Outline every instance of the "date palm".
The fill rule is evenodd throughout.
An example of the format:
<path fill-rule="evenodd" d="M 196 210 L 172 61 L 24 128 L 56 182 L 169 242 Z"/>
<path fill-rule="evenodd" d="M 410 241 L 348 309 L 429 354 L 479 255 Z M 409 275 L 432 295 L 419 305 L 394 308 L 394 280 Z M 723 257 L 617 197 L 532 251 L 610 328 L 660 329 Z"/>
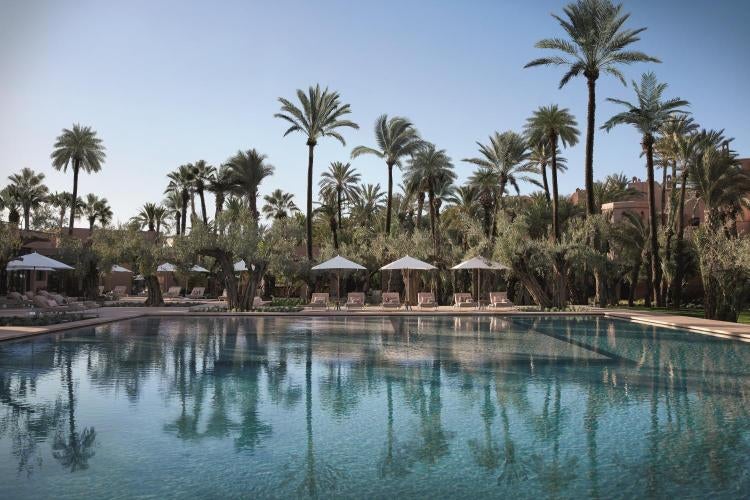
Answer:
<path fill-rule="evenodd" d="M 552 204 L 552 223 L 554 240 L 558 242 L 560 238 L 559 215 L 559 199 L 557 173 L 558 169 L 558 156 L 559 144 L 563 147 L 573 146 L 578 142 L 579 132 L 577 128 L 577 122 L 567 108 L 560 108 L 556 105 L 542 106 L 534 112 L 532 116 L 527 121 L 526 132 L 533 143 L 543 143 L 546 138 L 551 158 Z"/>
<path fill-rule="evenodd" d="M 598 207 L 608 203 L 637 199 L 643 196 L 642 192 L 631 186 L 630 179 L 623 173 L 609 174 L 603 181 L 595 182 L 594 187 L 595 201 Z"/>
<path fill-rule="evenodd" d="M 469 185 L 476 189 L 479 203 L 482 208 L 483 216 L 483 225 L 488 238 L 494 237 L 496 233 L 496 225 L 495 223 L 499 197 L 499 174 L 494 168 L 480 167 L 469 178 Z"/>
<path fill-rule="evenodd" d="M 599 209 L 595 206 L 593 194 L 593 161 L 596 101 L 596 82 L 602 73 L 616 76 L 625 86 L 626 82 L 618 67 L 638 62 L 660 62 L 659 60 L 642 52 L 627 50 L 628 46 L 640 40 L 639 35 L 647 28 L 629 29 L 623 27 L 631 15 L 622 12 L 622 4 L 615 5 L 609 0 L 579 0 L 564 7 L 564 17 L 552 14 L 567 34 L 568 39 L 552 38 L 540 40 L 535 44 L 535 48 L 555 50 L 562 53 L 561 55 L 539 58 L 527 63 L 524 68 L 539 66 L 564 66 L 566 71 L 559 84 L 560 89 L 573 78 L 582 75 L 586 79 L 588 90 L 587 125 L 585 151 L 585 186 L 587 194 L 587 214 L 592 215 Z"/>
<path fill-rule="evenodd" d="M 213 177 L 211 178 L 207 188 L 210 192 L 214 193 L 215 199 L 215 219 L 217 218 L 223 209 L 226 196 L 231 190 L 233 186 L 232 181 L 232 176 L 228 166 L 223 165 L 217 169 Z"/>
<path fill-rule="evenodd" d="M 391 227 L 393 198 L 393 166 L 401 167 L 403 158 L 414 155 L 424 146 L 417 130 L 408 119 L 396 116 L 389 119 L 387 115 L 383 114 L 375 122 L 375 134 L 377 149 L 365 146 L 357 146 L 352 150 L 351 157 L 355 158 L 365 154 L 370 154 L 385 160 L 388 171 L 388 184 L 385 233 L 390 234 Z"/>
<path fill-rule="evenodd" d="M 13 190 L 10 186 L 7 186 L 0 191 L 0 210 L 8 210 L 8 222 L 16 228 L 19 226 L 21 217 L 20 208 L 18 201 L 14 195 Z"/>
<path fill-rule="evenodd" d="M 281 105 L 281 112 L 273 115 L 290 123 L 290 127 L 285 131 L 284 136 L 294 132 L 305 134 L 308 148 L 307 194 L 306 207 L 307 252 L 308 260 L 312 260 L 313 237 L 312 230 L 312 197 L 314 149 L 320 139 L 326 137 L 331 137 L 346 145 L 345 140 L 338 130 L 344 127 L 359 129 L 358 124 L 343 118 L 350 113 L 350 105 L 342 103 L 338 92 L 321 89 L 320 85 L 310 86 L 306 95 L 301 89 L 297 89 L 297 97 L 300 103 L 301 108 L 284 98 L 278 98 Z"/>
<path fill-rule="evenodd" d="M 608 98 L 608 101 L 624 106 L 629 109 L 612 117 L 601 127 L 609 132 L 614 126 L 622 124 L 632 125 L 642 136 L 641 145 L 646 157 L 649 215 L 651 263 L 652 267 L 652 289 L 657 306 L 663 306 L 663 297 L 660 292 L 661 280 L 661 267 L 659 262 L 658 241 L 658 230 L 656 212 L 654 187 L 654 148 L 655 138 L 661 127 L 676 115 L 686 114 L 681 108 L 688 106 L 688 102 L 678 98 L 663 100 L 663 96 L 668 84 L 658 82 L 653 72 L 643 73 L 639 86 L 634 80 L 633 85 L 638 102 L 632 103 L 623 100 Z"/>
<path fill-rule="evenodd" d="M 111 221 L 112 213 L 106 198 L 100 198 L 90 192 L 83 201 L 82 213 L 85 216 L 89 223 L 89 234 L 93 232 L 96 221 L 99 220 L 104 225 L 110 221 Z"/>
<path fill-rule="evenodd" d="M 148 231 L 155 232 L 155 228 L 156 222 L 155 223 L 157 204 L 148 202 L 144 204 L 137 214 L 130 221 L 136 224 L 140 230 L 148 226 Z"/>
<path fill-rule="evenodd" d="M 268 195 L 264 196 L 265 205 L 262 208 L 262 212 L 266 217 L 278 220 L 288 218 L 292 213 L 300 211 L 293 200 L 294 196 L 293 194 L 285 192 L 280 189 L 277 189 Z"/>
<path fill-rule="evenodd" d="M 476 215 L 479 202 L 479 191 L 477 187 L 470 184 L 460 186 L 456 187 L 452 195 L 449 200 L 450 204 L 456 207 L 465 215 L 472 218 Z"/>
<path fill-rule="evenodd" d="M 386 194 L 381 189 L 380 184 L 361 184 L 357 189 L 357 195 L 353 200 L 352 214 L 357 220 L 365 222 L 367 227 L 371 227 L 373 215 L 379 213 L 384 207 L 384 201 Z"/>
<path fill-rule="evenodd" d="M 257 207 L 258 189 L 263 180 L 273 174 L 275 168 L 266 162 L 267 156 L 259 152 L 255 149 L 250 149 L 246 151 L 239 151 L 232 157 L 228 159 L 226 163 L 233 186 L 232 191 L 235 195 L 246 197 L 251 213 L 257 222 L 259 214 Z"/>
<path fill-rule="evenodd" d="M 20 172 L 9 176 L 10 183 L 8 187 L 10 195 L 15 199 L 22 210 L 24 222 L 24 228 L 28 230 L 30 225 L 30 215 L 32 210 L 37 208 L 47 199 L 48 189 L 44 184 L 45 175 L 42 173 L 37 173 L 33 170 L 29 168 L 23 168 Z"/>
<path fill-rule="evenodd" d="M 57 170 L 67 171 L 69 165 L 73 172 L 73 188 L 71 200 L 70 220 L 68 233 L 72 234 L 76 216 L 78 195 L 78 178 L 81 170 L 87 173 L 99 172 L 106 157 L 105 150 L 101 140 L 91 127 L 74 124 L 72 129 L 63 129 L 62 134 L 57 137 L 51 157 L 53 167 Z"/>
<path fill-rule="evenodd" d="M 182 194 L 178 191 L 168 191 L 166 197 L 163 202 L 163 205 L 167 211 L 169 216 L 174 217 L 175 225 L 175 231 L 178 236 L 182 233 L 181 218 L 183 204 Z"/>
<path fill-rule="evenodd" d="M 537 170 L 527 164 L 529 154 L 525 138 L 511 130 L 502 133 L 496 132 L 489 137 L 489 143 L 485 145 L 477 141 L 480 157 L 462 159 L 462 161 L 476 165 L 481 168 L 492 170 L 497 174 L 498 186 L 498 202 L 502 208 L 504 204 L 503 196 L 507 191 L 509 185 L 515 189 L 516 193 L 520 193 L 519 182 L 529 182 L 539 185 L 536 181 L 526 174 L 534 174 Z"/>
<path fill-rule="evenodd" d="M 529 145 L 529 156 L 527 164 L 542 176 L 542 186 L 547 203 L 551 203 L 550 187 L 549 186 L 547 172 L 547 166 L 551 164 L 551 149 L 546 138 L 535 141 L 531 138 L 527 138 Z M 563 172 L 567 170 L 567 162 L 566 158 L 562 157 L 558 148 L 557 155 L 557 170 Z"/>
<path fill-rule="evenodd" d="M 62 231 L 64 224 L 66 214 L 72 203 L 72 193 L 63 191 L 64 192 L 56 192 L 48 196 L 47 201 L 54 207 L 58 209 L 59 219 L 59 229 Z M 82 202 L 79 197 L 77 205 L 77 212 L 82 208 Z"/>
<path fill-rule="evenodd" d="M 348 204 L 352 202 L 357 193 L 357 185 L 361 177 L 351 165 L 350 163 L 332 162 L 329 167 L 328 171 L 322 173 L 319 185 L 321 189 L 321 193 L 325 198 L 332 194 L 336 201 L 339 228 L 342 228 L 342 205 L 345 200 Z"/>
<path fill-rule="evenodd" d="M 165 207 L 161 205 L 157 205 L 153 211 L 155 225 L 156 235 L 159 236 L 163 227 L 167 231 L 169 228 L 169 223 L 170 211 Z"/>
<path fill-rule="evenodd" d="M 208 224 L 204 192 L 210 185 L 216 171 L 215 167 L 208 165 L 205 160 L 199 160 L 193 164 L 194 176 L 194 192 L 198 194 L 201 205 L 201 212 L 203 223 Z"/>
<path fill-rule="evenodd" d="M 191 193 L 195 184 L 195 172 L 191 164 L 186 164 L 180 166 L 177 170 L 170 172 L 167 176 L 170 180 L 164 194 L 172 193 L 178 193 L 180 198 L 180 207 L 181 213 L 179 226 L 184 234 L 186 234 L 187 213 L 187 209 Z"/>
<path fill-rule="evenodd" d="M 436 253 L 439 239 L 437 228 L 438 217 L 436 198 L 436 192 L 446 184 L 451 184 L 456 178 L 453 164 L 445 150 L 439 149 L 433 144 L 428 143 L 417 152 L 409 161 L 405 177 L 409 179 L 422 179 L 427 192 L 430 221 L 430 229 Z"/>

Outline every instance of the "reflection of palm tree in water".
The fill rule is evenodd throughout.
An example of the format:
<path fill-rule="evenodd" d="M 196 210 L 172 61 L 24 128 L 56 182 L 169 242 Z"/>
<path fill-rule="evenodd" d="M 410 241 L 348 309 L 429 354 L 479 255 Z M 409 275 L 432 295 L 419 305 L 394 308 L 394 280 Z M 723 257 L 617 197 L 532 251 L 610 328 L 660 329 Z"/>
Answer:
<path fill-rule="evenodd" d="M 441 414 L 442 409 L 441 392 L 441 361 L 437 356 L 432 363 L 432 371 L 430 381 L 429 400 L 422 394 L 419 411 L 421 432 L 421 443 L 416 451 L 417 459 L 428 464 L 435 464 L 442 457 L 449 453 L 448 439 L 452 437 L 453 433 L 445 431 L 442 425 Z"/>
<path fill-rule="evenodd" d="M 378 465 L 378 474 L 380 478 L 385 478 L 391 476 L 398 477 L 402 477 L 410 473 L 413 461 L 395 441 L 393 425 L 394 421 L 393 410 L 392 379 L 390 375 L 386 374 L 385 378 L 386 384 L 387 406 L 387 431 L 386 450 Z"/>
<path fill-rule="evenodd" d="M 476 439 L 469 440 L 469 446 L 475 461 L 478 465 L 491 471 L 495 470 L 499 467 L 501 454 L 499 446 L 493 441 L 491 426 L 497 413 L 494 405 L 491 400 L 491 385 L 489 380 L 486 380 L 484 387 L 484 402 L 482 406 L 481 414 L 484 424 L 484 443 L 482 444 Z"/>
<path fill-rule="evenodd" d="M 507 408 L 506 393 L 496 383 L 496 396 L 501 409 L 501 418 L 503 426 L 504 436 L 504 460 L 501 473 L 498 478 L 498 484 L 512 485 L 526 479 L 528 476 L 526 463 L 516 454 L 516 447 L 511 436 L 509 418 Z"/>
<path fill-rule="evenodd" d="M 563 412 L 561 404 L 561 388 L 559 378 L 555 377 L 555 397 L 552 412 L 549 411 L 551 396 L 549 383 L 546 391 L 543 413 L 545 437 L 552 439 L 553 448 L 551 462 L 547 464 L 543 455 L 538 454 L 532 455 L 533 466 L 536 471 L 537 476 L 542 485 L 549 493 L 551 497 L 556 498 L 561 497 L 561 491 L 572 481 L 576 478 L 577 457 L 568 457 L 562 464 L 560 460 L 560 439 L 563 428 Z"/>
<path fill-rule="evenodd" d="M 88 460 L 95 455 L 93 449 L 96 433 L 93 427 L 86 428 L 79 434 L 76 429 L 75 416 L 75 400 L 72 375 L 72 353 L 69 349 L 66 356 L 66 376 L 68 399 L 68 409 L 69 413 L 68 420 L 69 427 L 67 441 L 60 432 L 55 438 L 53 445 L 53 455 L 63 467 L 73 472 L 77 470 L 83 470 L 88 468 Z"/>

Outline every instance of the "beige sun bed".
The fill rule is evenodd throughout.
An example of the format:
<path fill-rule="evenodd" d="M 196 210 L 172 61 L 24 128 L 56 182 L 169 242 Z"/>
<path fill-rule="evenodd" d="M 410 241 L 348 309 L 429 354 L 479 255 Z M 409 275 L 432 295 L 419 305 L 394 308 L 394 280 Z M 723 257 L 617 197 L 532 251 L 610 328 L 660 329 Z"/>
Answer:
<path fill-rule="evenodd" d="M 507 296 L 507 292 L 491 292 L 489 295 L 489 307 L 497 308 L 500 307 L 507 307 L 514 306 L 512 302 L 508 300 Z"/>
<path fill-rule="evenodd" d="M 163 294 L 164 298 L 176 298 L 180 296 L 181 287 L 179 286 L 173 286 L 168 289 L 168 291 Z"/>
<path fill-rule="evenodd" d="M 454 293 L 454 308 L 476 308 L 478 304 L 473 299 L 472 295 L 469 293 Z"/>
<path fill-rule="evenodd" d="M 273 302 L 269 300 L 265 301 L 260 297 L 259 296 L 255 296 L 253 300 L 253 304 L 252 307 L 255 308 L 260 307 L 264 307 L 269 305 Z"/>
<path fill-rule="evenodd" d="M 329 293 L 312 293 L 310 302 L 307 307 L 314 308 L 319 308 L 328 309 L 329 297 Z"/>
<path fill-rule="evenodd" d="M 397 309 L 401 307 L 400 298 L 400 294 L 397 292 L 382 292 L 382 302 L 381 306 L 384 308 L 393 308 Z"/>
<path fill-rule="evenodd" d="M 437 309 L 438 305 L 435 300 L 433 292 L 420 292 L 417 296 L 417 304 L 420 309 L 429 308 Z"/>
<path fill-rule="evenodd" d="M 365 294 L 362 292 L 350 292 L 347 296 L 347 301 L 345 305 L 347 310 L 352 309 L 364 309 L 365 301 Z"/>
<path fill-rule="evenodd" d="M 187 298 L 194 299 L 203 299 L 205 296 L 205 287 L 194 287 L 191 291 L 191 292 L 187 297 Z"/>

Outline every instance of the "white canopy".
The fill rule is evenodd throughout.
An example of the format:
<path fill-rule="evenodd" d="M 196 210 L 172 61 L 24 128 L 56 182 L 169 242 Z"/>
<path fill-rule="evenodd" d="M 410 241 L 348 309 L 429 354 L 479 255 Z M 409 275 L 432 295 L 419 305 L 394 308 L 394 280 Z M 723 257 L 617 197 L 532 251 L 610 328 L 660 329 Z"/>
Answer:
<path fill-rule="evenodd" d="M 173 272 L 177 271 L 177 267 L 173 264 L 167 262 L 162 264 L 157 267 L 157 272 Z"/>
<path fill-rule="evenodd" d="M 499 263 L 497 263 L 489 260 L 482 257 L 474 257 L 455 266 L 450 269 L 456 270 L 469 269 L 479 269 L 500 270 L 504 270 L 509 268 Z"/>
<path fill-rule="evenodd" d="M 430 264 L 407 255 L 404 257 L 381 267 L 381 270 L 433 270 L 437 268 Z"/>
<path fill-rule="evenodd" d="M 132 271 L 119 265 L 113 265 L 111 269 L 111 272 L 117 272 L 128 273 L 132 273 Z"/>
<path fill-rule="evenodd" d="M 316 271 L 331 270 L 365 270 L 367 269 L 363 266 L 338 255 L 337 256 L 313 267 L 311 269 Z"/>
<path fill-rule="evenodd" d="M 236 272 L 247 271 L 248 269 L 244 260 L 240 260 L 240 261 L 234 263 L 234 271 Z"/>
<path fill-rule="evenodd" d="M 195 265 L 191 267 L 189 271 L 191 272 L 202 273 L 207 273 L 211 272 L 207 269 L 203 267 L 198 265 Z"/>
<path fill-rule="evenodd" d="M 145 277 L 141 274 L 137 275 L 136 275 L 133 279 L 137 281 L 144 281 L 145 279 Z"/>
<path fill-rule="evenodd" d="M 6 268 L 7 271 L 34 270 L 70 270 L 74 269 L 73 267 L 40 254 L 34 251 L 33 253 L 22 256 L 9 262 Z"/>

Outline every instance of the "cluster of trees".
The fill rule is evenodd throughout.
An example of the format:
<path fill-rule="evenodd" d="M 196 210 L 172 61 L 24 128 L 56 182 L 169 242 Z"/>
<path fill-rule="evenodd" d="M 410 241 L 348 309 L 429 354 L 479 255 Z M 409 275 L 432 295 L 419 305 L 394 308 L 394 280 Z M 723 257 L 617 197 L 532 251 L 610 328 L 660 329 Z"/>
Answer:
<path fill-rule="evenodd" d="M 340 94 L 318 85 L 297 92 L 296 99 L 280 98 L 278 118 L 288 125 L 283 135 L 302 135 L 308 151 L 307 188 L 304 212 L 299 211 L 293 195 L 276 188 L 259 203 L 259 186 L 275 172 L 266 155 L 255 149 L 240 150 L 217 168 L 200 159 L 170 172 L 163 202 L 144 204 L 129 226 L 154 233 L 148 244 L 180 252 L 187 261 L 206 259 L 220 269 L 234 306 L 243 308 L 264 272 L 280 274 L 294 282 L 311 282 L 309 267 L 317 247 L 321 258 L 341 252 L 374 268 L 405 253 L 430 260 L 441 269 L 424 283 L 444 298 L 459 285 L 447 267 L 467 256 L 480 254 L 500 260 L 511 268 L 509 287 L 519 301 L 530 300 L 546 308 L 593 300 L 603 306 L 619 301 L 622 284 L 628 284 L 630 305 L 639 282 L 646 282 L 646 305 L 681 307 L 685 281 L 699 273 L 704 284 L 706 316 L 735 320 L 748 294 L 747 238 L 739 235 L 735 224 L 750 191 L 750 175 L 740 166 L 723 131 L 703 130 L 688 113 L 688 101 L 666 97 L 667 86 L 650 71 L 632 84 L 636 100 L 608 99 L 624 108 L 599 126 L 606 131 L 628 124 L 639 132 L 646 165 L 648 217 L 627 213 L 622 221 L 613 221 L 600 213 L 601 204 L 639 197 L 623 175 L 611 175 L 599 183 L 594 180 L 594 139 L 596 127 L 596 84 L 600 76 L 613 76 L 626 84 L 622 68 L 633 63 L 660 61 L 632 48 L 646 28 L 628 29 L 629 14 L 608 0 L 579 0 L 554 17 L 568 36 L 541 40 L 535 45 L 556 54 L 531 61 L 526 67 L 552 65 L 564 68 L 560 87 L 581 76 L 588 86 L 584 160 L 585 209 L 559 193 L 558 174 L 568 168 L 562 151 L 579 143 L 578 124 L 571 111 L 553 104 L 533 110 L 523 129 L 492 133 L 486 142 L 477 142 L 477 155 L 461 160 L 476 167 L 466 183 L 457 186 L 454 162 L 445 150 L 424 139 L 408 117 L 381 115 L 375 122 L 373 144 L 353 147 L 346 160 L 333 161 L 319 179 L 317 201 L 314 195 L 315 146 L 328 137 L 346 145 L 344 131 L 358 128 Z M 52 156 L 55 169 L 73 168 L 73 194 L 59 194 L 59 221 L 70 211 L 70 232 L 76 213 L 84 212 L 92 230 L 97 220 L 104 226 L 112 218 L 105 201 L 91 196 L 77 203 L 78 171 L 99 171 L 105 152 L 93 129 L 76 125 L 59 137 Z M 30 213 L 51 199 L 42 184 L 43 176 L 26 169 L 3 191 L 2 202 L 16 222 L 22 210 L 27 228 Z M 364 154 L 382 158 L 388 173 L 387 188 L 364 182 L 352 162 Z M 243 258 L 258 275 L 248 280 L 250 288 L 238 291 L 230 261 Z M 692 231 L 685 215 L 688 196 L 704 207 L 706 224 Z M 305 242 L 307 262 L 295 261 L 295 245 Z M 272 246 L 282 239 L 289 245 L 285 261 Z M 656 202 L 656 168 L 662 168 L 660 208 Z M 214 194 L 215 214 L 208 216 L 206 194 Z M 394 187 L 394 167 L 403 170 L 403 184 Z M 529 195 L 520 195 L 522 183 L 540 188 Z M 377 283 L 373 274 L 361 284 L 366 287 Z"/>

